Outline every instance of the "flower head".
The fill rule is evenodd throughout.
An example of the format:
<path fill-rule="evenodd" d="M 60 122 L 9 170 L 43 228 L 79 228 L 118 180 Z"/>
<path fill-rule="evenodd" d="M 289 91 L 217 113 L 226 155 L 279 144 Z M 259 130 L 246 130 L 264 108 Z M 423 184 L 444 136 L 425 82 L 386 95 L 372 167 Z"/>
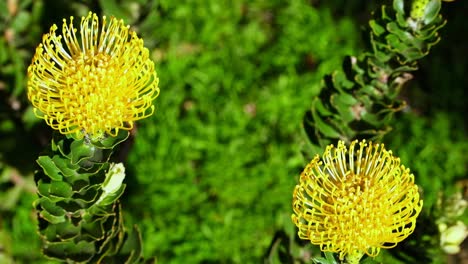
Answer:
<path fill-rule="evenodd" d="M 300 238 L 310 240 L 312 244 L 319 245 L 322 251 L 338 252 L 341 260 L 346 255 L 350 257 L 365 253 L 371 256 L 376 256 L 382 248 L 390 248 L 406 238 L 414 231 L 416 219 L 422 208 L 422 201 L 419 197 L 418 188 L 414 183 L 414 176 L 400 162 L 399 158 L 394 157 L 391 151 L 384 150 L 384 145 L 353 141 L 348 149 L 341 140 L 336 147 L 329 144 L 321 160 L 318 154 L 307 166 L 301 174 L 299 183 L 294 190 L 293 199 L 293 211 L 292 220 L 299 229 L 298 234 Z M 359 147 L 355 150 L 357 143 Z"/>
<path fill-rule="evenodd" d="M 100 21 L 96 14 L 90 12 L 86 17 L 82 17 L 79 30 L 73 26 L 73 16 L 68 23 L 64 18 L 61 34 L 56 34 L 57 26 L 53 25 L 48 34 L 43 35 L 43 41 L 37 48 L 31 64 L 28 69 L 28 98 L 32 102 L 36 116 L 45 120 L 48 125 L 64 134 L 71 134 L 81 137 L 85 135 L 97 137 L 107 134 L 115 136 L 119 129 L 130 130 L 133 126 L 133 122 L 151 115 L 154 111 L 153 100 L 159 95 L 158 78 L 154 68 L 154 64 L 149 57 L 149 51 L 143 46 L 143 41 L 120 20 L 113 17 L 108 19 L 104 16 Z"/>

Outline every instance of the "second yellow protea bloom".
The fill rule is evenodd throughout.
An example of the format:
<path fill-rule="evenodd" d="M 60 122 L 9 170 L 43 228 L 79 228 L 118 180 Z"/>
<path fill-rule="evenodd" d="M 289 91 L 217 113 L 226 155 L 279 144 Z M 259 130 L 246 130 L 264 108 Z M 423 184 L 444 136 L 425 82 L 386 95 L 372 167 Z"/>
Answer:
<path fill-rule="evenodd" d="M 307 166 L 301 174 L 299 183 L 294 190 L 293 199 L 293 211 L 292 220 L 299 229 L 298 234 L 300 238 L 310 240 L 312 244 L 319 245 L 322 251 L 326 251 L 339 253 L 340 259 L 358 259 L 364 254 L 371 256 L 376 256 L 382 248 L 391 248 L 414 232 L 417 217 L 422 209 L 422 201 L 419 196 L 418 187 L 414 183 L 414 177 L 404 166 L 400 165 L 400 160 L 392 155 L 392 151 L 387 151 L 382 144 L 353 141 L 348 149 L 341 140 L 336 148 L 332 145 L 328 146 L 322 158 L 317 155 Z"/>
<path fill-rule="evenodd" d="M 93 137 L 99 137 L 105 134 L 115 136 L 119 129 L 129 130 L 134 126 L 133 122 L 151 115 L 155 109 L 151 102 L 159 95 L 158 78 L 154 68 L 154 64 L 149 57 L 149 51 L 143 46 L 143 41 L 120 20 L 112 17 L 109 21 L 105 16 L 100 21 L 96 14 L 90 12 L 86 17 L 82 17 L 79 30 L 74 27 L 72 16 L 69 22 L 63 20 L 62 34 L 56 35 L 57 26 L 53 24 L 49 33 L 44 35 L 42 43 L 37 47 L 36 52 L 28 71 L 28 98 L 33 104 L 36 115 L 46 121 L 48 125 L 64 134 L 71 134 L 81 137 L 85 135 Z"/>

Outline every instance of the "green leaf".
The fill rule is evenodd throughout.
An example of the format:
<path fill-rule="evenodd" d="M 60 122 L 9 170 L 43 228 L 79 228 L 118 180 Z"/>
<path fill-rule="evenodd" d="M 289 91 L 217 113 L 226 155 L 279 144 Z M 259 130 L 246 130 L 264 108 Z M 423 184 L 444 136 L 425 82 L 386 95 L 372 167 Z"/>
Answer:
<path fill-rule="evenodd" d="M 314 99 L 312 103 L 312 107 L 313 111 L 317 111 L 318 114 L 319 112 L 321 116 L 329 116 L 333 115 L 333 112 L 332 112 L 326 108 L 320 99 L 316 98 L 317 99 Z"/>
<path fill-rule="evenodd" d="M 95 253 L 95 247 L 94 242 L 80 241 L 76 243 L 70 240 L 69 241 L 57 242 L 47 242 L 44 246 L 44 253 L 50 257 L 57 258 L 62 260 L 66 260 L 68 259 L 74 262 L 85 262 L 89 260 Z"/>
<path fill-rule="evenodd" d="M 53 155 L 52 160 L 57 169 L 60 171 L 63 176 L 67 177 L 76 176 L 78 175 L 77 171 L 79 168 L 79 166 L 75 164 L 70 163 L 69 159 L 66 159 L 58 155 Z"/>
<path fill-rule="evenodd" d="M 385 28 L 378 24 L 375 20 L 371 20 L 369 23 L 370 26 L 375 35 L 378 36 L 382 35 L 386 31 Z"/>
<path fill-rule="evenodd" d="M 61 223 L 66 221 L 65 217 L 66 213 L 66 211 L 62 209 L 62 208 L 58 206 L 49 199 L 47 197 L 43 197 L 38 200 L 38 204 L 41 206 L 37 209 L 39 210 L 39 214 L 42 218 L 46 220 L 52 224 L 56 224 Z"/>
<path fill-rule="evenodd" d="M 444 20 L 441 15 L 438 15 L 435 21 L 429 25 L 428 25 L 421 29 L 421 32 L 417 32 L 419 38 L 419 35 L 426 35 L 427 37 L 422 39 L 433 38 L 438 38 L 438 33 L 436 32 L 446 25 L 447 21 L 448 20 Z"/>
<path fill-rule="evenodd" d="M 356 99 L 356 98 L 349 94 L 345 93 L 341 93 L 339 94 L 335 94 L 334 103 L 335 101 L 337 107 L 340 105 L 342 105 L 346 107 L 348 107 L 357 103 L 358 102 Z"/>
<path fill-rule="evenodd" d="M 64 215 L 60 216 L 57 216 L 52 214 L 47 211 L 44 210 L 39 213 L 39 214 L 41 217 L 47 221 L 52 224 L 56 224 L 61 223 L 65 221 L 65 217 Z"/>
<path fill-rule="evenodd" d="M 117 145 L 124 141 L 128 138 L 130 134 L 128 131 L 120 129 L 116 137 L 111 137 L 109 136 L 104 138 L 99 141 L 93 141 L 92 144 L 99 148 L 106 149 L 112 149 Z"/>
<path fill-rule="evenodd" d="M 100 188 L 100 184 L 95 184 L 93 185 L 89 185 L 84 187 L 80 189 L 80 193 L 75 194 L 73 198 L 78 202 L 85 204 L 93 204 L 98 198 Z"/>
<path fill-rule="evenodd" d="M 405 14 L 397 13 L 396 16 L 396 20 L 399 26 L 404 28 L 408 28 L 408 26 L 409 26 L 405 16 L 403 15 Z"/>
<path fill-rule="evenodd" d="M 327 260 L 331 262 L 329 263 L 337 264 L 338 264 L 338 263 L 335 258 L 334 254 L 331 252 L 324 252 L 325 255 Z"/>
<path fill-rule="evenodd" d="M 441 8 L 441 0 L 431 0 L 426 6 L 424 11 L 423 20 L 424 24 L 428 25 L 428 24 L 432 23 L 439 13 Z"/>
<path fill-rule="evenodd" d="M 320 115 L 315 112 L 313 108 L 313 110 L 312 112 L 314 123 L 315 121 L 315 126 L 319 129 L 321 133 L 327 137 L 335 138 L 339 138 L 340 134 L 333 128 L 326 123 L 321 119 Z"/>
<path fill-rule="evenodd" d="M 68 221 L 60 223 L 48 225 L 45 229 L 41 230 L 41 234 L 47 237 L 47 240 L 52 242 L 53 241 L 69 239 L 76 237 L 80 232 L 80 227 L 75 225 Z"/>
<path fill-rule="evenodd" d="M 62 180 L 62 175 L 60 175 L 60 171 L 57 167 L 55 163 L 53 161 L 49 156 L 40 156 L 37 160 L 37 162 L 44 172 L 49 178 L 53 180 L 58 181 Z"/>
<path fill-rule="evenodd" d="M 52 241 L 57 240 L 58 236 L 57 235 L 56 225 L 52 224 L 49 224 L 44 226 L 38 231 L 40 231 L 40 235 L 47 240 Z"/>
<path fill-rule="evenodd" d="M 351 110 L 352 106 L 358 102 L 354 97 L 348 94 L 333 94 L 330 99 L 330 103 L 336 108 L 342 120 L 347 123 L 355 119 L 352 111 Z"/>
<path fill-rule="evenodd" d="M 401 29 L 396 23 L 389 23 L 387 27 L 389 31 L 393 34 L 395 34 L 400 40 L 408 45 L 409 45 L 419 48 L 417 49 L 422 49 L 424 43 L 423 41 L 416 38 L 409 32 Z"/>
<path fill-rule="evenodd" d="M 385 62 L 389 61 L 393 56 L 394 55 L 390 52 L 388 52 L 388 45 L 386 44 L 376 42 L 378 41 L 373 41 L 374 53 L 375 57 L 378 61 Z"/>
<path fill-rule="evenodd" d="M 397 13 L 405 15 L 403 14 L 405 14 L 404 5 L 404 0 L 394 0 L 393 3 L 393 8 Z"/>
<path fill-rule="evenodd" d="M 49 187 L 49 194 L 52 195 L 63 198 L 70 198 L 73 194 L 72 188 L 68 183 L 61 181 L 52 181 Z"/>
<path fill-rule="evenodd" d="M 381 263 L 377 261 L 370 257 L 365 256 L 362 260 L 361 258 L 360 264 L 378 264 Z"/>
<path fill-rule="evenodd" d="M 387 13 L 387 6 L 383 5 L 381 8 L 381 10 L 382 20 L 386 21 L 388 20 L 392 20 L 392 19 Z"/>
<path fill-rule="evenodd" d="M 52 141 L 51 145 L 53 145 L 51 147 L 53 151 L 59 150 L 60 153 L 65 157 L 70 158 L 70 145 L 69 143 L 70 141 L 71 140 L 56 132 L 54 132 Z"/>
<path fill-rule="evenodd" d="M 39 194 L 43 196 L 48 196 L 49 194 L 49 189 L 50 183 L 45 183 L 42 179 L 38 181 L 37 182 L 37 189 Z"/>
<path fill-rule="evenodd" d="M 66 215 L 66 211 L 59 206 L 58 206 L 48 198 L 46 197 L 42 197 L 39 201 L 41 208 L 56 216 L 62 216 Z"/>
<path fill-rule="evenodd" d="M 92 215 L 88 215 L 90 219 L 83 219 L 83 220 L 80 224 L 80 226 L 82 230 L 82 237 L 85 238 L 95 240 L 100 240 L 104 238 L 105 230 L 103 227 L 103 223 L 101 222 L 106 222 L 104 221 L 110 217 L 97 217 Z M 109 216 L 111 216 L 110 213 Z"/>
<path fill-rule="evenodd" d="M 399 38 L 395 35 L 393 34 L 391 34 L 386 36 L 387 41 L 393 52 L 397 53 L 401 53 L 407 49 L 408 47 L 406 43 L 401 42 Z"/>
<path fill-rule="evenodd" d="M 137 226 L 135 224 L 133 227 L 133 231 L 128 235 L 118 255 L 122 254 L 127 255 L 127 261 L 124 263 L 128 264 L 137 262 L 141 257 L 142 251 L 142 240 L 140 232 Z"/>
<path fill-rule="evenodd" d="M 373 126 L 380 127 L 381 123 L 381 119 L 378 116 L 378 115 L 373 114 L 366 111 L 363 111 L 361 114 L 361 116 L 362 120 L 372 125 Z"/>
<path fill-rule="evenodd" d="M 338 264 L 338 263 L 335 258 L 332 252 L 324 252 L 322 253 L 326 256 L 324 257 L 318 257 L 313 259 L 314 264 L 315 263 L 324 264 Z"/>
<path fill-rule="evenodd" d="M 96 154 L 96 148 L 94 145 L 85 143 L 82 139 L 78 141 L 73 141 L 70 146 L 71 152 L 71 160 L 72 164 L 77 164 L 82 161 L 86 159 L 88 159 L 92 157 Z"/>
<path fill-rule="evenodd" d="M 332 75 L 332 80 L 334 84 L 340 85 L 340 87 L 342 87 L 346 89 L 351 89 L 354 85 L 354 83 L 352 81 L 348 80 L 344 72 L 342 71 L 335 71 Z"/>

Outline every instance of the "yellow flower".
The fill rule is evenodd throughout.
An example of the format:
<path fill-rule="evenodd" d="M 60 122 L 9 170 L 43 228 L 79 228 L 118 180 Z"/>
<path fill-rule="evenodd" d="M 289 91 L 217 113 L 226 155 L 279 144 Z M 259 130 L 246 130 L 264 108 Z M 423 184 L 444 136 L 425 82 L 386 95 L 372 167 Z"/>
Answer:
<path fill-rule="evenodd" d="M 391 151 L 385 150 L 383 145 L 368 143 L 364 140 L 359 143 L 359 148 L 354 149 L 358 141 L 353 141 L 348 149 L 342 140 L 336 149 L 332 144 L 327 147 L 321 160 L 318 155 L 309 163 L 301 174 L 299 183 L 294 190 L 293 199 L 293 211 L 292 220 L 299 229 L 298 234 L 301 239 L 310 240 L 312 244 L 319 245 L 322 251 L 337 252 L 342 261 L 345 255 L 349 260 L 365 254 L 373 257 L 378 255 L 380 248 L 391 248 L 411 234 L 414 230 L 417 218 L 422 208 L 423 203 L 419 196 L 418 187 L 414 183 L 414 176 L 400 162 L 399 158 L 394 157 Z"/>
<path fill-rule="evenodd" d="M 151 115 L 154 111 L 153 100 L 159 95 L 158 78 L 154 68 L 154 64 L 149 57 L 149 51 L 143 46 L 143 41 L 120 20 L 113 17 L 108 20 L 105 15 L 100 21 L 96 14 L 90 12 L 86 17 L 82 17 L 79 30 L 73 26 L 73 16 L 69 22 L 63 20 L 62 34 L 56 34 L 57 26 L 53 25 L 48 34 L 43 35 L 43 41 L 37 48 L 31 64 L 28 69 L 28 98 L 32 102 L 36 116 L 43 119 L 54 129 L 59 131 L 63 134 L 72 134 L 80 138 L 86 135 L 93 137 L 99 137 L 105 134 L 115 136 L 119 129 L 129 130 L 133 128 L 134 121 Z"/>

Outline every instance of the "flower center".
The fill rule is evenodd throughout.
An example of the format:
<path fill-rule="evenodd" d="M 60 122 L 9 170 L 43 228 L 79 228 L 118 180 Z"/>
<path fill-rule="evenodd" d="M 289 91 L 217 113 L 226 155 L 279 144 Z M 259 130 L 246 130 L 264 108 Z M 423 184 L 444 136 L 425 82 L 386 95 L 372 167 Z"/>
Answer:
<path fill-rule="evenodd" d="M 353 241 L 356 248 L 365 249 L 370 245 L 374 246 L 374 242 L 380 236 L 386 235 L 388 231 L 385 219 L 391 217 L 388 208 L 386 210 L 387 203 L 381 199 L 381 194 L 374 191 L 373 184 L 369 178 L 360 176 L 353 173 L 349 172 L 343 182 L 337 184 L 338 189 L 335 197 L 337 197 L 334 203 L 334 207 L 335 213 L 330 215 L 334 227 L 340 227 L 336 231 L 342 234 L 342 236 L 348 238 L 341 241 Z M 379 212 L 379 214 L 374 213 Z"/>
<path fill-rule="evenodd" d="M 99 53 L 93 56 L 90 56 L 82 54 L 74 59 L 70 60 L 64 68 L 64 74 L 66 82 L 66 89 L 60 90 L 60 96 L 71 121 L 75 119 L 75 123 L 87 133 L 102 133 L 101 129 L 116 127 L 122 123 L 122 114 L 125 110 L 126 106 L 126 100 L 130 101 L 129 97 L 125 98 L 124 94 L 126 86 L 126 79 L 117 64 L 118 60 L 105 53 Z"/>

